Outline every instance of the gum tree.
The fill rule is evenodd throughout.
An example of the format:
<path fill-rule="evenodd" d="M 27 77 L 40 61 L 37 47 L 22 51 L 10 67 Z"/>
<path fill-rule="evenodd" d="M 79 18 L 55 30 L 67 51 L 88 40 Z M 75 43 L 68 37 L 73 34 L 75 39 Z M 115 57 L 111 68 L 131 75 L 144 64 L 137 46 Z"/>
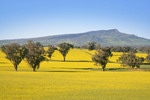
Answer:
<path fill-rule="evenodd" d="M 92 59 L 95 63 L 95 65 L 100 65 L 102 67 L 102 71 L 105 71 L 105 68 L 109 60 L 108 60 L 110 56 L 111 58 L 112 54 L 110 50 L 111 49 L 107 47 L 102 49 L 97 49 L 95 55 L 93 55 Z"/>
<path fill-rule="evenodd" d="M 88 45 L 88 50 L 94 50 L 96 48 L 96 44 L 93 40 L 93 42 L 89 42 Z"/>
<path fill-rule="evenodd" d="M 120 56 L 122 57 L 119 57 L 118 61 L 121 62 L 122 65 L 124 66 L 128 66 L 132 68 L 136 67 L 139 68 L 140 68 L 140 66 L 144 61 L 145 59 L 142 57 L 140 57 L 136 56 L 134 52 L 130 52 L 128 53 L 124 53 Z"/>
<path fill-rule="evenodd" d="M 71 47 L 72 49 L 73 47 L 73 45 L 65 42 L 63 43 L 62 43 L 58 45 L 59 49 L 58 49 L 63 56 L 65 62 L 66 55 L 68 54 L 68 53 Z"/>
<path fill-rule="evenodd" d="M 37 70 L 35 69 L 39 69 L 40 65 L 40 63 L 46 59 L 45 55 L 45 51 L 43 46 L 38 42 L 34 43 L 32 41 L 28 41 L 28 45 L 27 43 L 25 46 L 28 50 L 29 51 L 26 56 L 27 63 L 32 67 L 34 72 Z"/>
<path fill-rule="evenodd" d="M 23 47 L 16 43 L 12 43 L 14 44 L 6 45 L 2 46 L 1 48 L 2 52 L 4 52 L 6 56 L 6 59 L 10 60 L 10 61 L 14 66 L 15 70 L 17 71 L 18 66 L 24 58 L 28 51 L 27 50 L 25 47 Z"/>

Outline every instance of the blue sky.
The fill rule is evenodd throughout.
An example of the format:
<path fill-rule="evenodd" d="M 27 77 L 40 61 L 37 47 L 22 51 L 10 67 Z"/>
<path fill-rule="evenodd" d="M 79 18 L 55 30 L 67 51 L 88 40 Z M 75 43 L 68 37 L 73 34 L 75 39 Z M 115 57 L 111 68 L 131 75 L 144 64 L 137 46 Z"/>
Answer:
<path fill-rule="evenodd" d="M 150 0 L 0 0 L 0 40 L 5 39 L 27 38 L 45 36 L 60 34 L 78 33 L 82 32 L 106 29 L 117 29 L 122 32 L 132 34 L 134 34 L 138 36 L 148 38 L 150 39 Z"/>

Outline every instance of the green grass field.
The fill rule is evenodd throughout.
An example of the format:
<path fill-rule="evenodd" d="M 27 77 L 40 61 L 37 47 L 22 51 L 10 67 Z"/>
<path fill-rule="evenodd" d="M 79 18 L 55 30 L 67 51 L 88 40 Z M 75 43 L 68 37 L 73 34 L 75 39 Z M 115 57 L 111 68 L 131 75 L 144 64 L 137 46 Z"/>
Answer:
<path fill-rule="evenodd" d="M 57 50 L 52 57 L 52 61 L 45 61 L 41 63 L 40 69 L 37 70 L 37 72 L 32 72 L 32 70 L 24 60 L 18 67 L 18 72 L 15 72 L 13 65 L 9 61 L 4 58 L 6 56 L 0 51 L 0 100 L 149 100 L 150 96 L 150 72 L 145 70 L 140 70 L 136 69 L 131 71 L 128 67 L 123 67 L 115 61 L 123 53 L 113 53 L 113 57 L 109 59 L 111 63 L 107 63 L 106 69 L 108 71 L 102 72 L 99 66 L 95 66 L 91 59 L 91 54 L 94 54 L 94 51 L 82 50 L 76 49 L 72 49 L 68 54 L 66 58 L 66 62 L 62 62 L 63 58 Z M 150 65 L 142 65 L 141 68 L 144 69 L 150 69 Z M 146 54 L 137 54 L 137 55 L 145 58 Z"/>

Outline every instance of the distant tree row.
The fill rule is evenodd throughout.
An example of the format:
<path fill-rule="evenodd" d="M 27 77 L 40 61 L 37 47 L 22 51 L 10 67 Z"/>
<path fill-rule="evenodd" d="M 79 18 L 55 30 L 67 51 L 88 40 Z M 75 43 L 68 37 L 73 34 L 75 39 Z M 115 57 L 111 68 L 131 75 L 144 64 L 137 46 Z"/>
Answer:
<path fill-rule="evenodd" d="M 132 52 L 136 53 L 137 51 L 137 49 L 132 47 L 127 46 L 125 47 L 115 46 L 117 47 L 110 47 L 112 52 Z"/>
<path fill-rule="evenodd" d="M 139 47 L 125 46 L 111 46 L 113 47 L 109 47 L 112 53 L 113 52 L 134 52 L 135 53 L 140 52 L 150 54 L 150 47 L 147 46 L 143 47 Z M 75 48 L 78 48 L 92 50 L 96 50 L 96 48 L 99 43 L 97 43 L 93 41 L 91 42 L 90 42 L 87 44 L 80 47 L 79 46 L 75 46 Z"/>
<path fill-rule="evenodd" d="M 145 47 L 147 46 L 143 47 L 133 47 L 127 46 L 123 47 L 117 46 L 113 46 L 115 47 L 110 47 L 112 52 L 134 52 L 135 53 L 140 52 L 150 54 L 150 47 Z"/>
<path fill-rule="evenodd" d="M 112 52 L 127 52 L 131 51 L 136 53 L 137 52 L 137 48 L 127 46 L 123 47 L 119 46 L 112 46 L 114 47 L 109 47 Z M 100 45 L 99 43 L 97 44 L 95 44 L 97 43 L 93 41 L 91 42 L 90 42 L 86 45 L 81 46 L 80 48 L 91 50 L 96 50 L 97 45 Z"/>
<path fill-rule="evenodd" d="M 150 54 L 150 47 L 138 47 L 138 50 L 141 52 L 145 53 Z"/>
<path fill-rule="evenodd" d="M 147 62 L 150 63 L 150 54 L 148 54 L 146 58 Z"/>
<path fill-rule="evenodd" d="M 51 61 L 51 57 L 55 50 L 58 50 L 59 50 L 62 55 L 63 55 L 64 59 L 65 62 L 65 58 L 71 47 L 72 49 L 73 47 L 74 46 L 68 43 L 65 43 L 65 42 L 58 45 L 58 49 L 57 48 L 53 46 L 49 46 L 47 51 L 45 51 L 43 46 L 38 42 L 35 43 L 31 41 L 28 41 L 28 43 L 22 46 L 18 45 L 20 44 L 15 43 L 8 45 L 3 45 L 1 48 L 2 52 L 4 52 L 6 56 L 6 59 L 10 60 L 10 61 L 14 66 L 15 70 L 17 71 L 18 66 L 24 58 L 25 58 L 25 59 L 30 66 L 30 67 L 34 69 L 32 70 L 35 71 L 40 67 L 40 63 L 45 60 L 46 60 L 46 56 L 47 54 L 50 59 Z"/>

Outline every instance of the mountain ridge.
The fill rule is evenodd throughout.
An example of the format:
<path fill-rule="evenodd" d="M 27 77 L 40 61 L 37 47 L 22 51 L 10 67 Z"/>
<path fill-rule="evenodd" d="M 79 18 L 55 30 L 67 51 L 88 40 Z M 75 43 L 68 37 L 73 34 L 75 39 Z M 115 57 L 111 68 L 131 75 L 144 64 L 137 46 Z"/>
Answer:
<path fill-rule="evenodd" d="M 150 39 L 142 38 L 144 37 L 139 37 L 133 34 L 129 34 L 121 32 L 116 29 L 111 29 L 109 30 L 102 30 L 90 31 L 82 33 L 65 34 L 59 35 L 48 36 L 33 38 L 16 39 L 4 40 L 0 40 L 0 46 L 7 44 L 14 43 L 25 44 L 28 40 L 32 40 L 36 42 L 41 42 L 41 44 L 46 45 L 58 45 L 59 43 L 66 42 L 71 43 L 78 46 L 84 45 L 88 43 L 89 42 L 94 41 L 98 43 L 101 43 L 102 46 L 149 46 L 150 44 Z"/>

